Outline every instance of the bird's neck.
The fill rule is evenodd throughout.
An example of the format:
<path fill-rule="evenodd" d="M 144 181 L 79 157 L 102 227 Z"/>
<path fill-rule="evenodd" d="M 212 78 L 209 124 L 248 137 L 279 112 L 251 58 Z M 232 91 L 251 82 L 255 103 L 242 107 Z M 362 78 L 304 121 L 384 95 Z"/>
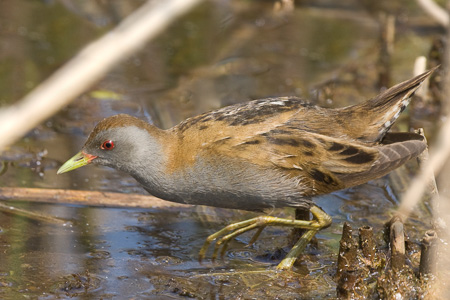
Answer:
<path fill-rule="evenodd" d="M 141 142 L 138 148 L 133 153 L 132 160 L 128 160 L 120 169 L 133 177 L 150 193 L 155 196 L 168 200 L 172 200 L 167 197 L 171 194 L 172 186 L 172 180 L 166 170 L 170 160 L 170 153 L 174 151 L 176 139 L 175 135 L 169 130 L 163 130 L 153 126 L 138 129 L 136 134 L 140 135 L 139 139 Z"/>

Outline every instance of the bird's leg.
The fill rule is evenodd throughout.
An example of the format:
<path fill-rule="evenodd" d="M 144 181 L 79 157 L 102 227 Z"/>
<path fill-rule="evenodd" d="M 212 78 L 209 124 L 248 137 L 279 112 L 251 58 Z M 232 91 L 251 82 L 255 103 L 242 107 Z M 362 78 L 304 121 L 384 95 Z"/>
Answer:
<path fill-rule="evenodd" d="M 328 215 L 321 209 L 315 206 L 312 206 L 311 211 L 315 219 L 310 221 L 300 220 L 294 220 L 269 216 L 263 216 L 254 218 L 244 221 L 231 224 L 225 227 L 221 230 L 209 236 L 205 242 L 199 253 L 199 260 L 201 261 L 204 257 L 209 246 L 214 240 L 219 239 L 216 243 L 212 259 L 215 259 L 221 246 L 225 248 L 220 252 L 223 254 L 229 241 L 234 238 L 250 230 L 258 228 L 256 235 L 251 241 L 254 242 L 263 228 L 267 226 L 281 226 L 308 229 L 308 230 L 300 239 L 279 266 L 279 269 L 283 269 L 290 268 L 295 261 L 296 257 L 298 256 L 315 234 L 319 230 L 330 225 L 331 223 L 331 217 Z"/>
<path fill-rule="evenodd" d="M 247 247 L 249 247 L 253 245 L 259 237 L 261 233 L 265 228 L 265 226 L 260 226 L 262 227 L 259 227 L 257 231 L 253 236 L 246 246 Z"/>
<path fill-rule="evenodd" d="M 330 225 L 332 221 L 331 217 L 327 214 L 320 208 L 314 205 L 310 210 L 316 220 L 319 227 L 318 229 L 311 229 L 305 232 L 282 261 L 280 263 L 277 267 L 277 269 L 282 270 L 290 270 L 298 257 L 304 250 L 306 246 L 320 229 L 326 228 Z"/>
<path fill-rule="evenodd" d="M 222 245 L 221 258 L 224 255 L 227 248 L 228 244 L 233 238 L 238 236 L 248 231 L 253 229 L 258 228 L 259 225 L 257 223 L 253 223 L 253 224 L 247 226 L 239 229 L 234 230 L 234 231 L 224 236 L 217 241 L 215 245 L 214 250 L 212 257 L 214 261 L 217 257 L 218 250 L 219 250 L 221 245 Z"/>
<path fill-rule="evenodd" d="M 229 241 L 234 237 L 239 235 L 246 231 L 251 230 L 251 228 L 243 228 L 239 230 L 237 230 L 231 234 L 228 235 L 223 237 L 217 242 L 216 243 L 214 251 L 212 258 L 215 259 L 217 256 L 218 249 L 223 242 L 222 249 L 220 252 L 220 257 L 222 258 L 227 250 Z M 257 240 L 259 236 L 266 226 L 261 226 L 259 227 L 255 227 L 253 228 L 258 228 L 256 232 L 246 246 L 246 247 L 250 247 Z M 242 232 L 241 233 L 242 230 L 246 230 Z"/>
<path fill-rule="evenodd" d="M 293 228 L 288 238 L 288 245 L 291 247 L 296 243 L 307 230 L 300 228 Z M 295 208 L 295 219 L 298 220 L 311 220 L 311 216 L 310 209 L 306 208 Z"/>
<path fill-rule="evenodd" d="M 213 261 L 217 257 L 217 253 L 219 249 L 221 244 L 225 244 L 222 246 L 226 247 L 229 241 L 233 238 L 243 233 L 256 228 L 260 227 L 261 225 L 259 221 L 260 218 L 273 218 L 271 217 L 258 217 L 247 220 L 231 224 L 225 227 L 221 230 L 211 235 L 206 239 L 204 244 L 199 253 L 199 261 L 202 261 L 209 246 L 212 242 L 221 236 L 224 236 L 219 239 L 216 243 L 212 258 Z"/>

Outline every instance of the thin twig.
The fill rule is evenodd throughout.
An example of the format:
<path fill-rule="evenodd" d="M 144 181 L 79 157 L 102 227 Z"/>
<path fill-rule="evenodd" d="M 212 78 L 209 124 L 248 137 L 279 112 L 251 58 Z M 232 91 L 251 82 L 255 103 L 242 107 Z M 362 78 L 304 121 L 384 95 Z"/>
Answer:
<path fill-rule="evenodd" d="M 186 12 L 202 0 L 166 0 L 164 1 L 149 1 L 119 24 L 116 28 L 98 40 L 87 46 L 70 61 L 16 104 L 0 111 L 0 151 L 6 146 L 14 142 L 38 124 L 52 115 L 87 89 L 116 64 L 144 46 L 146 42 L 153 38 L 164 29 L 176 18 Z"/>
<path fill-rule="evenodd" d="M 449 17 L 445 9 L 444 9 L 437 4 L 432 0 L 417 0 L 417 2 L 424 10 L 427 13 L 432 17 L 441 25 L 444 27 L 447 27 L 449 23 Z"/>
<path fill-rule="evenodd" d="M 431 210 L 431 214 L 433 218 L 433 228 L 445 228 L 444 222 L 439 215 L 439 207 L 440 207 L 439 203 L 440 201 L 439 194 L 435 177 L 434 172 L 428 180 L 428 184 L 426 188 L 426 196 L 429 198 L 425 200 L 429 203 Z M 417 158 L 419 166 L 426 164 L 429 159 L 429 152 L 426 148 Z M 415 132 L 423 136 L 425 142 L 427 142 L 424 132 L 423 128 L 419 128 Z"/>
<path fill-rule="evenodd" d="M 420 56 L 416 58 L 414 65 L 413 76 L 417 76 L 425 72 L 426 70 L 427 59 L 423 56 Z M 415 95 L 420 97 L 424 99 L 428 95 L 429 85 L 429 78 L 427 78 L 422 85 L 420 89 L 416 91 Z"/>
<path fill-rule="evenodd" d="M 450 117 L 444 124 L 440 130 L 435 143 L 433 145 L 430 152 L 430 157 L 427 163 L 423 165 L 420 172 L 412 181 L 409 188 L 403 196 L 401 202 L 398 212 L 404 218 L 408 216 L 416 205 L 420 200 L 428 184 L 430 178 L 434 175 L 439 173 L 450 155 L 450 140 L 449 136 L 450 130 Z"/>

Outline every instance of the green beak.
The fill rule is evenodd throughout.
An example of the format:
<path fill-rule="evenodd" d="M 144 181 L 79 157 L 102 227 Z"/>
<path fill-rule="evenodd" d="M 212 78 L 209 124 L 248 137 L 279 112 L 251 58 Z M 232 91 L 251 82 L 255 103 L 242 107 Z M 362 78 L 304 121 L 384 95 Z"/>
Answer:
<path fill-rule="evenodd" d="M 88 164 L 92 162 L 92 160 L 96 158 L 97 156 L 92 155 L 85 153 L 81 151 L 78 153 L 62 165 L 57 172 L 57 174 L 61 174 L 79 168 Z"/>

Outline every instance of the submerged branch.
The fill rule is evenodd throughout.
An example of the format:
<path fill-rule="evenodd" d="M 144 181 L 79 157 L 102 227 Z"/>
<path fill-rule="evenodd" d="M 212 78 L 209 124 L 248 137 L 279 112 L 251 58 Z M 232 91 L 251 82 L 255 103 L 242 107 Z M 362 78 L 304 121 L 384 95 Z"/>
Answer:
<path fill-rule="evenodd" d="M 0 212 L 11 214 L 18 216 L 24 217 L 31 220 L 42 222 L 59 225 L 64 225 L 68 224 L 68 221 L 55 217 L 27 210 L 5 205 L 0 203 Z"/>
<path fill-rule="evenodd" d="M 190 205 L 175 203 L 167 201 L 148 195 L 128 194 L 107 192 L 52 189 L 24 188 L 4 187 L 0 187 L 0 200 L 15 201 L 25 201 L 43 203 L 81 205 L 89 206 L 112 207 L 148 208 L 190 207 Z"/>

